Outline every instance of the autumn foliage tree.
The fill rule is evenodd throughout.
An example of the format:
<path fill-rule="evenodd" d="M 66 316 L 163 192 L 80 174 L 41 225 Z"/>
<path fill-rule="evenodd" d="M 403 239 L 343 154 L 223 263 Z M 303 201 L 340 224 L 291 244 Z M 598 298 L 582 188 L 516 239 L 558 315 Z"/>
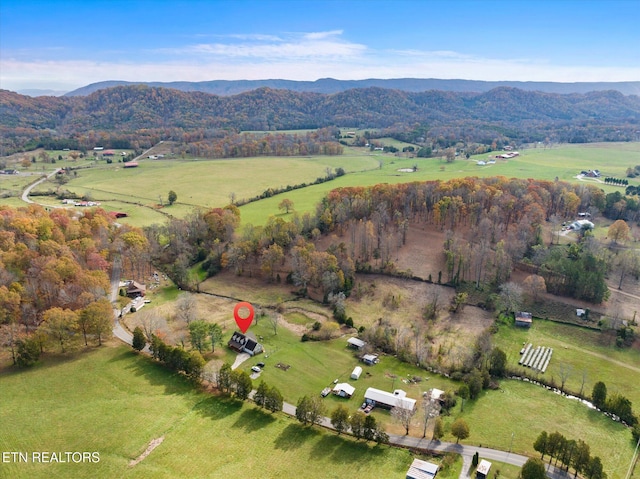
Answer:
<path fill-rule="evenodd" d="M 28 350 L 34 340 L 42 351 L 51 346 L 62 352 L 67 351 L 79 337 L 86 346 L 94 338 L 99 345 L 110 333 L 112 328 L 113 312 L 105 293 L 111 289 L 108 274 L 114 250 L 124 243 L 117 239 L 123 230 L 115 227 L 112 218 L 102 209 L 86 209 L 81 217 L 75 217 L 72 210 L 56 209 L 49 212 L 36 204 L 15 209 L 0 205 L 0 323 L 9 324 L 10 337 L 9 346 L 14 352 L 18 341 Z M 140 231 L 125 226 L 124 231 Z"/>
<path fill-rule="evenodd" d="M 619 242 L 625 242 L 629 240 L 630 236 L 630 229 L 626 221 L 620 219 L 617 220 L 609 227 L 607 235 L 613 242 L 615 244 Z"/>

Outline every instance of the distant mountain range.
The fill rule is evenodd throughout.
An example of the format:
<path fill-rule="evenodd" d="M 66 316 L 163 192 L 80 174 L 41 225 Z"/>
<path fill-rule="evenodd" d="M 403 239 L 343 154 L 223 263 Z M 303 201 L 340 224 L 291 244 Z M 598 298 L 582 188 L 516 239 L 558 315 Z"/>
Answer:
<path fill-rule="evenodd" d="M 519 138 L 523 141 L 538 141 L 547 137 L 573 142 L 637 140 L 640 133 L 640 96 L 623 94 L 612 90 L 579 94 L 559 94 L 500 87 L 480 93 L 441 91 L 408 92 L 377 87 L 357 88 L 332 94 L 294 91 L 264 87 L 232 96 L 222 96 L 199 92 L 188 92 L 142 85 L 131 85 L 103 89 L 85 96 L 42 97 L 34 98 L 0 89 L 0 135 L 9 149 L 16 149 L 28 139 L 46 136 L 65 137 L 100 131 L 135 136 L 152 130 L 157 137 L 181 136 L 184 131 L 201 131 L 201 135 L 215 135 L 217 131 L 267 131 L 342 126 L 367 129 L 374 128 L 416 132 L 416 136 L 449 136 L 485 142 L 497 137 Z"/>
<path fill-rule="evenodd" d="M 620 82 L 581 82 L 569 83 L 547 82 L 495 81 L 485 81 L 450 79 L 422 79 L 416 78 L 349 80 L 340 80 L 326 78 L 313 81 L 299 81 L 276 79 L 254 80 L 218 80 L 198 82 L 142 82 L 106 81 L 90 84 L 65 94 L 65 96 L 85 96 L 102 89 L 118 86 L 139 85 L 168 88 L 189 92 L 197 91 L 222 96 L 230 96 L 265 87 L 284 90 L 329 94 L 338 93 L 352 89 L 374 87 L 411 92 L 422 92 L 432 90 L 483 93 L 499 87 L 511 87 L 526 91 L 538 91 L 547 93 L 566 94 L 613 90 L 626 95 L 640 95 L 640 81 Z M 41 94 L 23 93 L 32 96 L 41 96 Z"/>

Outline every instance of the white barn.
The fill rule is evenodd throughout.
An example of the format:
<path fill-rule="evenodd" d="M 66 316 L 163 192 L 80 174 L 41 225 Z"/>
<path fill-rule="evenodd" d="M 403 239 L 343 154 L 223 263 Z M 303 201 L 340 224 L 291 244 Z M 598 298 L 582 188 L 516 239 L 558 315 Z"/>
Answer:
<path fill-rule="evenodd" d="M 395 407 L 399 407 L 403 409 L 411 410 L 415 409 L 416 401 L 417 400 L 406 397 L 406 392 L 402 390 L 398 389 L 392 393 L 374 388 L 371 387 L 366 390 L 364 397 L 366 402 L 375 406 L 391 409 Z"/>
<path fill-rule="evenodd" d="M 359 379 L 359 378 L 362 373 L 362 369 L 360 366 L 356 366 L 351 374 L 351 379 L 355 380 Z"/>
<path fill-rule="evenodd" d="M 436 475 L 439 467 L 435 464 L 425 461 L 418 459 L 414 459 L 406 475 L 406 479 L 433 479 Z"/>

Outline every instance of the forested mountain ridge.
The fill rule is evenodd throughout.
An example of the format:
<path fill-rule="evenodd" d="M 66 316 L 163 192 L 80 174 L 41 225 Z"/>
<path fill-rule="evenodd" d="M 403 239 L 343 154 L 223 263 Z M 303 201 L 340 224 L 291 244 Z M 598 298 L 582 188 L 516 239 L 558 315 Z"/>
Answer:
<path fill-rule="evenodd" d="M 93 131 L 129 133 L 142 131 L 156 131 L 159 136 L 167 136 L 163 132 L 171 129 L 181 131 L 230 129 L 235 131 L 297 129 L 331 126 L 347 126 L 357 128 L 392 128 L 406 130 L 421 125 L 432 128 L 441 126 L 499 131 L 507 127 L 515 139 L 531 142 L 532 132 L 542 136 L 561 131 L 558 141 L 620 141 L 636 139 L 640 126 L 640 96 L 626 96 L 616 91 L 607 91 L 566 95 L 526 91 L 508 87 L 500 87 L 484 93 L 458 93 L 432 90 L 418 93 L 378 88 L 355 89 L 328 95 L 324 94 L 262 88 L 237 95 L 225 97 L 199 92 L 189 92 L 137 85 L 116 87 L 98 91 L 85 97 L 29 97 L 6 91 L 0 91 L 0 129 L 7 148 L 21 145 L 18 137 L 31 139 L 46 136 L 74 136 Z M 13 145 L 5 141 L 12 137 Z"/>
<path fill-rule="evenodd" d="M 132 82 L 112 80 L 94 83 L 66 93 L 66 96 L 85 96 L 102 89 L 118 86 L 145 85 L 152 87 L 170 88 L 185 91 L 198 91 L 223 96 L 234 95 L 264 87 L 294 91 L 330 94 L 357 88 L 377 87 L 412 92 L 435 90 L 461 92 L 486 92 L 498 87 L 511 87 L 529 91 L 536 91 L 561 94 L 586 93 L 594 91 L 615 90 L 627 95 L 632 94 L 640 95 L 640 81 L 620 82 L 579 82 L 569 83 L 547 82 L 497 81 L 485 81 L 454 79 L 432 79 L 410 78 L 387 79 L 343 80 L 325 78 L 314 81 L 298 81 L 278 79 L 250 80 L 217 80 L 197 82 L 178 81 L 174 82 Z"/>

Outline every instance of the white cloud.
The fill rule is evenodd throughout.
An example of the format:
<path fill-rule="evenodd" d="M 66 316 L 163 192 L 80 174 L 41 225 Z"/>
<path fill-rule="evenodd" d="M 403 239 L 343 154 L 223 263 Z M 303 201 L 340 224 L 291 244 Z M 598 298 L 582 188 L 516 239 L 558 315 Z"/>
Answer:
<path fill-rule="evenodd" d="M 202 43 L 176 48 L 156 50 L 159 53 L 179 56 L 185 55 L 209 57 L 209 62 L 211 57 L 244 58 L 260 58 L 264 60 L 289 58 L 293 59 L 334 56 L 357 56 L 363 54 L 368 48 L 364 45 L 345 41 L 339 38 L 342 33 L 341 29 L 327 32 L 297 33 L 289 34 L 284 38 L 271 35 L 241 34 L 225 35 L 225 39 L 242 40 L 238 42 L 233 41 L 227 42 Z"/>
<path fill-rule="evenodd" d="M 317 40 L 322 39 L 333 36 L 339 36 L 343 34 L 343 30 L 331 30 L 333 31 L 320 32 L 316 32 L 308 33 L 304 34 L 304 38 L 308 39 L 309 40 Z"/>
<path fill-rule="evenodd" d="M 477 57 L 456 51 L 404 50 L 373 50 L 364 45 L 344 40 L 342 29 L 324 32 L 288 33 L 281 36 L 254 34 L 238 34 L 219 37 L 217 42 L 191 45 L 142 53 L 144 61 L 86 61 L 62 59 L 57 61 L 23 61 L 24 55 L 0 54 L 0 88 L 13 90 L 35 88 L 73 89 L 90 83 L 107 80 L 146 81 L 204 81 L 218 79 L 230 80 L 275 78 L 297 80 L 312 80 L 329 77 L 346 80 L 373 78 L 427 78 L 495 80 L 576 82 L 597 81 L 634 81 L 640 78 L 640 66 L 611 68 L 554 64 L 545 59 L 505 59 Z"/>

